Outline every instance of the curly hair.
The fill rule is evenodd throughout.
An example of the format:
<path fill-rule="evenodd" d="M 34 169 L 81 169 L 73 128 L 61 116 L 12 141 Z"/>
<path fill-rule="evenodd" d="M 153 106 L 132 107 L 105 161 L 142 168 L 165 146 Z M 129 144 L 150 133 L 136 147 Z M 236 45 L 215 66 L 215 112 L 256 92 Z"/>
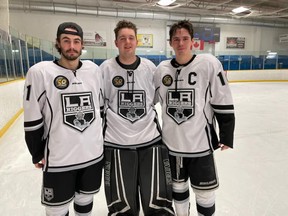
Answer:
<path fill-rule="evenodd" d="M 115 35 L 115 39 L 117 39 L 119 31 L 124 28 L 128 28 L 134 30 L 136 36 L 137 34 L 137 28 L 135 24 L 129 21 L 125 20 L 122 20 L 118 22 L 114 30 Z"/>

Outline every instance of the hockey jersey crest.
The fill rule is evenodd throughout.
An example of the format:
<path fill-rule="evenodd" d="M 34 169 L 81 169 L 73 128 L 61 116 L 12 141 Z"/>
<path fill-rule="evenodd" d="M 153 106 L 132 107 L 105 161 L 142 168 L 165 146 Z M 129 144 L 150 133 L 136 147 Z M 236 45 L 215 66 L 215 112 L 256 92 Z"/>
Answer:
<path fill-rule="evenodd" d="M 95 109 L 93 101 L 92 93 L 90 92 L 84 92 L 82 93 L 74 93 L 62 94 L 61 97 L 62 101 L 63 119 L 64 123 L 82 132 L 83 131 L 92 123 L 95 118 Z"/>
<path fill-rule="evenodd" d="M 118 93 L 118 114 L 124 118 L 132 122 L 132 123 L 140 119 L 145 115 L 146 115 L 146 100 L 145 91 L 141 90 L 135 90 L 132 92 L 130 92 L 126 90 L 119 90 Z"/>
<path fill-rule="evenodd" d="M 167 93 L 167 107 L 166 111 L 169 116 L 178 124 L 180 124 L 186 121 L 195 114 L 195 90 L 193 89 L 183 89 L 179 90 L 173 89 L 169 89 Z"/>

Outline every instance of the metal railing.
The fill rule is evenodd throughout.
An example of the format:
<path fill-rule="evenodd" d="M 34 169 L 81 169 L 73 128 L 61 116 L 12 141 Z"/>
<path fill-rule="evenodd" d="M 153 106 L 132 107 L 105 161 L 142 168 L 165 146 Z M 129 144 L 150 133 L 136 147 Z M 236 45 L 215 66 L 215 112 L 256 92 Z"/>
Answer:
<path fill-rule="evenodd" d="M 31 66 L 41 61 L 50 61 L 59 58 L 59 55 L 54 46 L 54 42 L 42 40 L 28 35 L 24 35 L 12 29 L 10 31 L 11 35 L 9 40 L 7 41 L 0 39 L 0 83 L 9 81 L 21 78 L 25 78 L 26 73 Z M 284 69 L 288 68 L 288 53 L 260 51 L 249 53 L 248 55 L 243 53 L 239 54 L 230 52 L 229 53 L 225 52 L 217 51 L 215 55 L 220 61 L 222 63 L 224 70 L 251 70 L 274 69 Z M 105 60 L 118 55 L 118 50 L 87 46 L 80 57 L 83 59 L 89 59 L 99 65 Z M 172 58 L 174 53 L 161 51 L 139 50 L 137 50 L 137 55 L 145 57 L 149 59 L 157 66 L 161 61 Z"/>

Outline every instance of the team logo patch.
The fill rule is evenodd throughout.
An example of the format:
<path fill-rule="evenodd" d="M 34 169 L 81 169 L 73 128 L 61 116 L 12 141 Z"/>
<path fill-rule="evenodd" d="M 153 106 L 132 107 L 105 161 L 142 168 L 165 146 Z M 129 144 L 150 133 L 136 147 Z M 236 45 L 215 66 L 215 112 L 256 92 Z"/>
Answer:
<path fill-rule="evenodd" d="M 45 187 L 43 188 L 44 192 L 44 196 L 47 201 L 51 201 L 54 197 L 54 193 L 53 188 L 47 188 Z"/>
<path fill-rule="evenodd" d="M 118 114 L 124 118 L 132 122 L 133 123 L 143 117 L 146 113 L 146 98 L 145 91 L 141 90 L 134 90 L 133 92 L 125 90 L 118 92 Z"/>
<path fill-rule="evenodd" d="M 173 82 L 173 79 L 171 75 L 165 75 L 162 79 L 162 81 L 163 85 L 167 86 L 171 86 Z"/>
<path fill-rule="evenodd" d="M 124 78 L 120 76 L 115 76 L 112 81 L 112 83 L 115 87 L 119 87 L 118 88 L 123 86 L 124 84 Z"/>
<path fill-rule="evenodd" d="M 183 89 L 175 91 L 175 89 L 172 89 L 167 91 L 167 107 L 166 111 L 169 116 L 178 124 L 180 124 L 184 122 L 194 115 L 195 113 L 195 90 L 193 89 Z"/>
<path fill-rule="evenodd" d="M 62 89 L 66 89 L 69 85 L 69 81 L 65 76 L 59 75 L 61 76 L 57 76 L 54 80 L 54 83 L 55 87 L 62 90 Z"/>
<path fill-rule="evenodd" d="M 77 130 L 82 132 L 83 131 L 94 121 L 95 117 L 95 110 L 91 91 L 86 93 L 80 93 L 62 94 L 62 99 L 63 113 L 64 123 Z"/>

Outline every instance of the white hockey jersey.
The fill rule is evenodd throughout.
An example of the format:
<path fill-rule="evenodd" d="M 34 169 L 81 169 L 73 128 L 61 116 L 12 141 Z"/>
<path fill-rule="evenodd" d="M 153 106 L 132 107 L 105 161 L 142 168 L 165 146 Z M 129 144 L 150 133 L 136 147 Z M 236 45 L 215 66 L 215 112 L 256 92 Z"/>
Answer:
<path fill-rule="evenodd" d="M 46 162 L 43 170 L 50 172 L 60 172 L 82 168 L 98 162 L 103 158 L 103 143 L 102 122 L 101 113 L 104 107 L 102 90 L 103 86 L 102 76 L 98 66 L 92 62 L 86 61 L 80 61 L 78 69 L 74 71 L 61 67 L 57 62 L 47 61 L 41 62 L 31 67 L 26 75 L 24 98 L 24 119 L 25 137 L 27 145 L 32 156 L 33 163 L 38 163 L 43 157 Z"/>
<path fill-rule="evenodd" d="M 172 155 L 188 157 L 195 157 L 204 156 L 212 153 L 218 146 L 219 142 L 233 148 L 233 138 L 235 119 L 233 102 L 231 92 L 221 64 L 218 59 L 209 54 L 200 54 L 194 56 L 186 65 L 178 65 L 175 59 L 162 61 L 155 72 L 156 96 L 159 96 L 159 100 L 162 108 L 162 137 L 163 141 L 168 147 Z M 219 137 L 215 132 L 219 130 Z M 217 125 L 215 119 L 217 120 Z"/>
<path fill-rule="evenodd" d="M 138 62 L 133 65 L 124 65 L 119 62 L 117 57 L 107 60 L 100 65 L 103 75 L 104 83 L 105 113 L 104 142 L 106 146 L 111 146 L 117 148 L 128 148 L 132 149 L 153 144 L 161 139 L 160 132 L 156 111 L 153 104 L 155 93 L 155 89 L 153 81 L 153 76 L 156 66 L 151 61 L 144 58 L 138 58 Z"/>

